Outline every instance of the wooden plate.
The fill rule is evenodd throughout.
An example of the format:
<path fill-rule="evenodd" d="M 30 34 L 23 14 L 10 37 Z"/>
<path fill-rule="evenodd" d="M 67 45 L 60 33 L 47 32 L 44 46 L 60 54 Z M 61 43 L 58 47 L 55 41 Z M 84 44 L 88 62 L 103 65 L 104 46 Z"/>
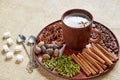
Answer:
<path fill-rule="evenodd" d="M 100 44 L 108 49 L 109 51 L 117 56 L 119 55 L 119 44 L 117 39 L 111 30 L 106 27 L 102 24 L 98 22 L 94 21 L 92 25 L 92 28 L 96 28 L 99 32 L 100 31 L 102 35 L 102 40 L 98 43 Z M 41 55 L 37 55 L 35 54 L 36 61 L 39 63 L 37 64 L 39 64 L 46 70 L 50 73 L 52 73 L 52 74 L 65 79 L 78 80 L 88 79 L 96 77 L 104 74 L 110 71 L 111 69 L 112 71 L 112 69 L 115 65 L 117 61 L 115 62 L 114 62 L 113 66 L 107 69 L 102 73 L 96 74 L 97 75 L 86 76 L 82 70 L 81 70 L 79 74 L 78 74 L 73 77 L 69 78 L 62 76 L 60 74 L 59 75 L 57 71 L 53 70 L 51 72 L 51 70 L 46 68 L 43 63 L 42 60 L 42 56 Z M 41 31 L 40 32 L 37 37 L 37 39 L 35 45 L 37 44 L 38 40 L 38 39 L 46 29 L 46 28 L 55 26 L 59 26 L 62 27 L 62 25 L 61 20 L 57 20 L 59 21 L 56 21 L 48 25 Z M 94 35 L 91 35 L 91 37 L 94 37 Z M 54 35 L 52 34 L 51 34 L 49 35 Z"/>

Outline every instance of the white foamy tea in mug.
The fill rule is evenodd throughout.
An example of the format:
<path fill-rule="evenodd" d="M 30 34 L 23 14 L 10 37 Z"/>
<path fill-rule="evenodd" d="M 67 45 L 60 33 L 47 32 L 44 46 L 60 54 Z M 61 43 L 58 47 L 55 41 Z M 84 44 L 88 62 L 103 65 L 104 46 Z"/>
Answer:
<path fill-rule="evenodd" d="M 80 13 L 73 13 L 64 17 L 63 21 L 67 26 L 75 28 L 80 28 L 85 27 L 89 25 L 90 21 L 89 17 L 84 14 Z"/>

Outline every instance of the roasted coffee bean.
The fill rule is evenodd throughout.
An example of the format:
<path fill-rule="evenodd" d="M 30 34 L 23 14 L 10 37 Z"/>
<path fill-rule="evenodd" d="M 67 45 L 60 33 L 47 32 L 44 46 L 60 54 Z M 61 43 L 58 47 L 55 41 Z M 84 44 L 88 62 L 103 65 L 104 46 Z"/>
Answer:
<path fill-rule="evenodd" d="M 109 43 L 111 43 L 111 40 L 106 41 Z"/>
<path fill-rule="evenodd" d="M 103 40 L 100 40 L 98 43 L 102 45 L 103 44 L 104 44 Z"/>
<path fill-rule="evenodd" d="M 112 52 L 112 50 L 110 48 L 106 49 L 110 52 Z"/>
<path fill-rule="evenodd" d="M 117 52 L 120 50 L 116 49 L 114 51 L 115 53 L 119 53 Z"/>
<path fill-rule="evenodd" d="M 105 40 L 110 40 L 110 38 L 107 34 L 105 38 L 107 39 Z"/>

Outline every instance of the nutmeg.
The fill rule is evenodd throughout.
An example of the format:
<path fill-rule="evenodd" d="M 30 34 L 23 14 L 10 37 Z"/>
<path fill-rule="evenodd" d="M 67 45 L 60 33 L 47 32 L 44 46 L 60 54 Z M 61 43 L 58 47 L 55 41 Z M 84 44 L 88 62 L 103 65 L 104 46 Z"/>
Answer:
<path fill-rule="evenodd" d="M 50 55 L 48 54 L 43 54 L 43 59 L 50 59 Z"/>
<path fill-rule="evenodd" d="M 45 44 L 44 41 L 41 41 L 38 43 L 38 47 L 40 47 L 44 45 Z"/>
<path fill-rule="evenodd" d="M 53 54 L 53 48 L 49 48 L 45 50 L 47 51 L 45 53 L 50 55 L 51 57 Z"/>
<path fill-rule="evenodd" d="M 41 46 L 41 53 L 45 53 L 46 52 L 46 48 L 43 44 L 43 46 Z"/>
<path fill-rule="evenodd" d="M 59 50 L 57 49 L 55 49 L 53 55 L 54 57 L 58 57 L 59 55 Z"/>
<path fill-rule="evenodd" d="M 36 45 L 34 50 L 35 52 L 35 53 L 39 54 L 41 52 L 41 48 L 39 47 L 37 46 L 39 45 Z"/>

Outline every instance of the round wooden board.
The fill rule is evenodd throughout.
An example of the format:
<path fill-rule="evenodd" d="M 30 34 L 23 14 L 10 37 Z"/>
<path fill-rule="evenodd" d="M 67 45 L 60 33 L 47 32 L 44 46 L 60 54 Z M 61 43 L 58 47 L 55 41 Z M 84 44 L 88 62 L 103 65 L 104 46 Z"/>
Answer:
<path fill-rule="evenodd" d="M 102 33 L 102 37 L 103 36 L 101 41 L 98 43 L 104 46 L 105 47 L 110 50 L 110 52 L 115 54 L 117 57 L 119 54 L 119 44 L 117 39 L 113 33 L 112 31 L 102 24 L 98 22 L 94 21 L 92 27 L 93 28 L 95 28 Z M 96 74 L 97 75 L 86 76 L 85 73 L 81 70 L 79 74 L 78 74 L 73 77 L 69 78 L 62 76 L 60 74 L 59 75 L 57 71 L 53 70 L 51 72 L 51 70 L 46 68 L 43 63 L 42 60 L 42 56 L 40 55 L 36 55 L 35 53 L 35 58 L 39 65 L 41 66 L 50 73 L 52 73 L 52 74 L 65 79 L 76 80 L 90 79 L 104 74 L 110 71 L 111 69 L 112 71 L 112 69 L 115 65 L 117 61 L 115 62 L 114 62 L 113 66 L 107 69 L 102 73 Z M 62 28 L 62 25 L 61 20 L 57 20 L 59 21 L 56 21 L 48 25 L 41 31 L 40 32 L 37 36 L 37 38 L 38 40 L 38 38 L 47 27 L 52 26 L 50 27 L 57 25 L 57 26 L 61 26 Z M 37 44 L 37 39 L 36 41 L 35 46 Z M 112 44 L 113 42 L 114 44 L 115 45 Z M 51 33 L 50 35 L 52 35 Z"/>

